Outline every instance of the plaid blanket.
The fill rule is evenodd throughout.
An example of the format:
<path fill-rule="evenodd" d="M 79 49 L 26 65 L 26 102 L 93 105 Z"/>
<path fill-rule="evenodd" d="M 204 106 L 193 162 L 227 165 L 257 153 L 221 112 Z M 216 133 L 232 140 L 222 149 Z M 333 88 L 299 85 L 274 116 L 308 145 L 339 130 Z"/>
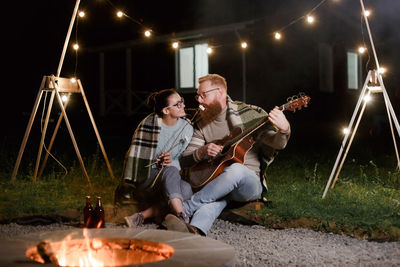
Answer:
<path fill-rule="evenodd" d="M 255 124 L 255 123 L 268 116 L 267 112 L 261 108 L 257 106 L 251 105 L 238 101 L 233 101 L 228 95 L 227 102 L 228 107 L 227 110 L 228 118 L 234 127 L 239 127 L 244 130 Z M 277 153 L 274 149 L 268 146 L 261 146 L 260 149 L 261 171 L 262 184 L 267 191 L 266 174 L 267 168 L 272 162 L 274 158 Z M 269 123 L 268 123 L 253 134 L 253 137 L 256 141 L 259 132 L 267 130 L 277 131 L 277 129 Z"/>
<path fill-rule="evenodd" d="M 267 112 L 257 106 L 251 105 L 238 101 L 233 101 L 228 95 L 227 100 L 227 118 L 229 123 L 234 127 L 239 127 L 244 130 L 250 127 L 259 121 L 268 116 Z M 204 137 L 196 130 L 188 147 L 183 154 L 183 159 L 187 164 L 188 166 L 193 165 L 194 161 L 198 161 L 195 151 L 202 146 L 206 144 Z M 261 175 L 264 188 L 267 189 L 266 178 L 266 170 L 269 164 L 273 161 L 274 157 L 277 153 L 275 149 L 265 144 L 259 144 L 260 148 Z M 271 137 L 274 135 L 277 129 L 269 123 L 268 123 L 252 134 L 254 140 L 259 140 L 262 134 L 268 132 Z M 203 126 L 200 121 L 197 126 L 201 129 Z M 185 176 L 188 177 L 188 172 L 191 170 L 185 170 Z"/>
<path fill-rule="evenodd" d="M 143 184 L 146 180 L 150 178 L 151 170 L 152 169 L 151 164 L 157 147 L 159 134 L 160 134 L 162 121 L 160 117 L 154 113 L 152 113 L 142 120 L 136 129 L 132 139 L 131 145 L 126 155 L 123 172 L 123 179 L 130 184 Z"/>

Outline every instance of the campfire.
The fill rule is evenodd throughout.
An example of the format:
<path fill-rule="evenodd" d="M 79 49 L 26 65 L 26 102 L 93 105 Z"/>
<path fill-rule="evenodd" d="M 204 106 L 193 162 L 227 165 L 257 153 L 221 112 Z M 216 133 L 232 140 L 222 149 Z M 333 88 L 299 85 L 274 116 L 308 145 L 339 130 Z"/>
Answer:
<path fill-rule="evenodd" d="M 187 233 L 154 229 L 119 228 L 85 229 L 74 228 L 74 229 L 38 232 L 22 235 L 9 239 L 0 238 L 0 266 L 14 267 L 27 266 L 39 266 L 44 263 L 49 263 L 48 266 L 145 266 L 189 266 L 194 267 L 235 266 L 237 258 L 233 247 L 217 240 Z"/>
<path fill-rule="evenodd" d="M 45 241 L 41 241 L 35 246 L 31 247 L 26 250 L 26 256 L 36 262 L 43 263 L 53 263 L 62 266 L 94 266 L 98 267 L 105 266 L 123 266 L 160 261 L 170 258 L 174 253 L 174 249 L 170 246 L 166 244 L 150 241 L 126 238 L 114 238 L 90 237 L 87 229 L 83 229 L 83 238 L 75 238 L 70 234 L 66 236 L 63 240 L 57 242 Z"/>

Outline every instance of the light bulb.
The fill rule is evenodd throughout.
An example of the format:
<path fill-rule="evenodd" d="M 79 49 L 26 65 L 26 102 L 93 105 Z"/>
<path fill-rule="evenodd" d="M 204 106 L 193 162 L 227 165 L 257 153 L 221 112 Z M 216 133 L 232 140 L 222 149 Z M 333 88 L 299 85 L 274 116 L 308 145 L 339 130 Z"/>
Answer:
<path fill-rule="evenodd" d="M 122 11 L 118 11 L 117 14 L 117 16 L 121 18 L 124 14 Z"/>
<path fill-rule="evenodd" d="M 307 21 L 310 25 L 311 24 L 314 22 L 314 17 L 310 15 L 307 15 Z"/>
<path fill-rule="evenodd" d="M 210 47 L 207 47 L 206 51 L 209 55 L 210 54 L 213 52 L 213 49 Z"/>
<path fill-rule="evenodd" d="M 79 17 L 83 18 L 85 16 L 85 12 L 83 11 L 79 11 L 78 16 L 79 14 Z"/>
<path fill-rule="evenodd" d="M 74 45 L 73 43 L 73 48 L 74 50 L 78 50 L 79 48 L 79 46 L 76 42 Z"/>
<path fill-rule="evenodd" d="M 242 41 L 241 46 L 243 49 L 247 48 L 248 44 L 247 46 L 247 42 L 243 42 Z"/>
<path fill-rule="evenodd" d="M 177 42 L 173 42 L 172 45 L 173 48 L 176 49 L 179 47 L 179 43 Z"/>
<path fill-rule="evenodd" d="M 282 36 L 281 35 L 279 32 L 276 32 L 274 36 L 276 38 L 274 39 L 280 40 Z"/>
<path fill-rule="evenodd" d="M 151 35 L 151 31 L 150 30 L 146 30 L 144 33 L 144 34 L 146 37 L 150 37 Z"/>
<path fill-rule="evenodd" d="M 364 101 L 367 103 L 371 101 L 371 99 L 372 99 L 370 95 L 369 94 L 364 97 Z"/>
<path fill-rule="evenodd" d="M 359 47 L 358 50 L 359 53 L 362 54 L 366 51 L 366 48 L 364 47 Z"/>
<path fill-rule="evenodd" d="M 64 94 L 64 95 L 61 96 L 62 102 L 66 103 L 68 100 L 68 96 Z"/>

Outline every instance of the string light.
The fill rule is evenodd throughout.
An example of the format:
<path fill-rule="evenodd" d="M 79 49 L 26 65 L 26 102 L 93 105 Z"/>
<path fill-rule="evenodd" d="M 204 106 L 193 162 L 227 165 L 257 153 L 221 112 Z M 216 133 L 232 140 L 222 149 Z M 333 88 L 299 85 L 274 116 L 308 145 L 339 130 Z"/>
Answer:
<path fill-rule="evenodd" d="M 322 0 L 317 4 L 310 10 L 306 14 L 308 15 L 303 15 L 293 20 L 285 26 L 281 28 L 273 34 L 275 40 L 281 40 L 283 36 L 282 33 L 285 29 L 305 19 L 308 24 L 312 24 L 315 23 L 315 17 L 311 14 L 314 14 L 317 9 L 323 4 L 329 0 Z M 120 18 L 125 17 L 134 22 L 142 26 L 144 26 L 141 21 L 131 17 L 126 14 L 122 11 L 117 9 L 110 0 L 106 1 L 116 10 L 116 15 Z M 144 31 L 144 36 L 148 38 L 152 36 L 153 32 L 149 29 Z M 173 49 L 177 49 L 181 46 L 179 42 L 173 42 L 172 45 Z M 359 47 L 357 51 L 361 54 L 368 50 L 364 47 Z M 82 9 L 77 13 L 81 18 L 85 17 L 85 13 Z M 246 42 L 242 42 L 241 45 L 242 48 L 245 49 L 249 46 Z M 367 9 L 364 14 L 366 16 L 371 16 L 371 10 Z M 213 53 L 213 49 L 209 46 L 206 51 L 209 54 Z M 76 42 L 73 46 L 74 50 L 79 50 L 79 46 Z M 378 72 L 382 74 L 386 71 L 384 68 L 380 68 Z M 339 1 L 335 0 L 333 1 Z"/>
<path fill-rule="evenodd" d="M 71 83 L 76 83 L 76 78 L 73 77 L 69 80 L 71 80 Z"/>
<path fill-rule="evenodd" d="M 385 67 L 380 67 L 378 71 L 379 74 L 383 74 L 387 71 Z"/>
<path fill-rule="evenodd" d="M 342 132 L 343 130 L 343 134 L 348 134 L 350 132 L 348 128 L 343 128 Z"/>
<path fill-rule="evenodd" d="M 371 101 L 371 99 L 372 99 L 370 94 L 368 94 L 364 97 L 364 101 L 367 103 Z"/>
<path fill-rule="evenodd" d="M 67 102 L 69 97 L 65 94 L 64 93 L 61 97 L 62 102 L 65 103 Z"/>
<path fill-rule="evenodd" d="M 314 21 L 315 20 L 313 16 L 309 15 L 307 15 L 307 22 L 310 24 L 312 24 Z"/>
<path fill-rule="evenodd" d="M 151 35 L 151 30 L 146 30 L 144 33 L 145 37 L 150 37 Z"/>
<path fill-rule="evenodd" d="M 361 45 L 358 49 L 358 51 L 361 55 L 362 54 L 366 51 L 366 48 L 362 46 Z"/>
<path fill-rule="evenodd" d="M 179 48 L 179 42 L 173 42 L 172 45 L 173 48 L 175 49 Z"/>

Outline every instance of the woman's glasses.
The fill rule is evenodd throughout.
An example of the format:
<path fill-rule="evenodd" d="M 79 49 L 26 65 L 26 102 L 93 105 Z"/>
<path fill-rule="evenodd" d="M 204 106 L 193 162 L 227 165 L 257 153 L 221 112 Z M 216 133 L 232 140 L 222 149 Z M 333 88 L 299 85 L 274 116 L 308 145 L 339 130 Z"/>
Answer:
<path fill-rule="evenodd" d="M 180 100 L 175 104 L 168 106 L 165 108 L 170 108 L 176 106 L 174 107 L 181 108 L 182 108 L 184 104 L 184 99 L 182 96 L 181 100 Z"/>

